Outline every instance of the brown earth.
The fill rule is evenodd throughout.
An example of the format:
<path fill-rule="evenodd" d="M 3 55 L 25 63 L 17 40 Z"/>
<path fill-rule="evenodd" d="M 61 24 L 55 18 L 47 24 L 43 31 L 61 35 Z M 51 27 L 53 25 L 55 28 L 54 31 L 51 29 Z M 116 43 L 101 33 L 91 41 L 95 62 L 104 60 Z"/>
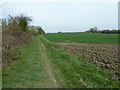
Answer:
<path fill-rule="evenodd" d="M 16 60 L 16 58 L 14 54 L 19 53 L 21 52 L 15 52 L 14 49 L 18 46 L 22 46 L 26 44 L 28 40 L 32 39 L 31 38 L 31 35 L 26 33 L 22 31 L 16 30 L 18 31 L 3 31 L 2 34 L 2 64 L 3 68 L 7 66 L 8 64 L 9 63 L 14 60 Z"/>
<path fill-rule="evenodd" d="M 120 56 L 118 56 L 119 51 L 118 44 L 87 44 L 71 43 L 55 43 L 58 45 L 66 49 L 67 49 L 67 51 L 74 55 L 79 56 L 84 60 L 89 62 L 96 66 L 109 71 L 113 73 L 117 76 L 120 77 L 120 72 L 118 71 L 118 67 L 120 63 Z M 116 78 L 119 80 L 120 80 L 120 78 Z"/>

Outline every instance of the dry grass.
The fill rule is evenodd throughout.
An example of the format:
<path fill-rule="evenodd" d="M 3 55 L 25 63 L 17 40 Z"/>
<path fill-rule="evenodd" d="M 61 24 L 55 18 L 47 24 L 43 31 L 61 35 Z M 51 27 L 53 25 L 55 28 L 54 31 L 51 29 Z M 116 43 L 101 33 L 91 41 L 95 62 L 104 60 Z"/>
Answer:
<path fill-rule="evenodd" d="M 12 57 L 10 55 L 13 53 L 14 49 L 18 46 L 22 46 L 26 44 L 27 42 L 28 41 L 29 41 L 31 36 L 28 34 L 22 31 L 3 31 L 2 36 L 2 64 L 3 68 L 7 66 L 9 62 L 13 61 L 8 57 Z M 14 58 L 13 56 L 12 58 Z"/>

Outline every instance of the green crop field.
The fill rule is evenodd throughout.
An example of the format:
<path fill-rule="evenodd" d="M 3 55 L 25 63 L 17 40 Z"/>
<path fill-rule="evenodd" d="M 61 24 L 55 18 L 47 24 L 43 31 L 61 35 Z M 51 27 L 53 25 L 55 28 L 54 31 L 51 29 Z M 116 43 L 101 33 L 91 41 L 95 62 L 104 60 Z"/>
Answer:
<path fill-rule="evenodd" d="M 43 35 L 49 40 L 53 42 L 60 42 L 73 43 L 76 42 L 74 43 L 79 43 L 94 44 L 115 44 L 119 43 L 118 40 L 118 34 L 108 34 L 94 33 L 50 33 Z"/>

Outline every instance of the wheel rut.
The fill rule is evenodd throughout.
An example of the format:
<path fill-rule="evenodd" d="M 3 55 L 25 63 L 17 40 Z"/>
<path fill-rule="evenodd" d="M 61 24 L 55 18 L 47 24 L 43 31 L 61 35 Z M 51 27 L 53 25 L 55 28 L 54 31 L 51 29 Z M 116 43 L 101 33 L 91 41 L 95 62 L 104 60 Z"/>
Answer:
<path fill-rule="evenodd" d="M 57 88 L 58 86 L 54 75 L 53 70 L 50 64 L 50 61 L 46 54 L 45 49 L 46 49 L 43 43 L 41 41 L 42 53 L 43 54 L 41 54 L 44 62 L 43 62 L 45 66 L 45 68 L 48 74 L 48 81 L 49 81 L 47 85 L 48 89 L 49 87 L 52 88 Z"/>

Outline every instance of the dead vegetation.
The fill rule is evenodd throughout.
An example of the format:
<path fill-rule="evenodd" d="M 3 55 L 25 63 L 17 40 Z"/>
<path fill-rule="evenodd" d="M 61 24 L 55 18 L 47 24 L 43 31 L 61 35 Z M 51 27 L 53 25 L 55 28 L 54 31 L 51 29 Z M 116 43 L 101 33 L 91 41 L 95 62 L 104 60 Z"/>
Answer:
<path fill-rule="evenodd" d="M 17 30 L 19 31 L 3 31 L 2 36 L 2 64 L 3 68 L 7 66 L 11 61 L 16 60 L 16 58 L 14 54 L 16 54 L 14 50 L 17 46 L 22 46 L 26 44 L 31 38 L 31 35 L 29 34 L 24 33 L 26 32 L 21 31 Z"/>
<path fill-rule="evenodd" d="M 16 48 L 16 47 L 21 46 L 23 46 L 29 42 L 30 38 L 31 40 L 32 35 L 40 34 L 44 34 L 45 33 L 43 29 L 41 28 L 43 27 L 38 27 L 32 26 L 32 27 L 31 29 L 30 22 L 32 22 L 32 21 L 31 17 L 26 16 L 26 15 L 21 14 L 17 16 L 13 16 L 9 15 L 8 18 L 3 18 L 2 21 L 2 64 L 3 68 L 7 66 L 10 62 L 17 59 L 19 57 L 17 57 L 20 53 L 21 55 L 21 51 L 17 51 Z"/>
<path fill-rule="evenodd" d="M 10 62 L 17 59 L 17 54 L 21 54 L 21 51 L 17 51 L 16 48 L 16 47 L 25 45 L 31 38 L 31 35 L 29 31 L 28 33 L 28 26 L 31 21 L 32 21 L 31 18 L 22 14 L 18 16 L 13 16 L 9 15 L 8 18 L 3 18 L 2 21 L 2 66 L 3 68 L 7 66 Z"/>
<path fill-rule="evenodd" d="M 118 67 L 120 63 L 120 59 L 119 61 L 120 56 L 118 56 L 118 44 L 84 44 L 68 43 L 55 43 L 58 45 L 66 49 L 67 49 L 67 51 L 74 55 L 82 57 L 83 59 L 84 60 L 94 64 L 96 66 L 109 71 L 113 73 L 117 76 L 120 77 L 120 72 L 118 71 Z M 119 80 L 120 80 L 120 78 L 116 78 Z"/>

